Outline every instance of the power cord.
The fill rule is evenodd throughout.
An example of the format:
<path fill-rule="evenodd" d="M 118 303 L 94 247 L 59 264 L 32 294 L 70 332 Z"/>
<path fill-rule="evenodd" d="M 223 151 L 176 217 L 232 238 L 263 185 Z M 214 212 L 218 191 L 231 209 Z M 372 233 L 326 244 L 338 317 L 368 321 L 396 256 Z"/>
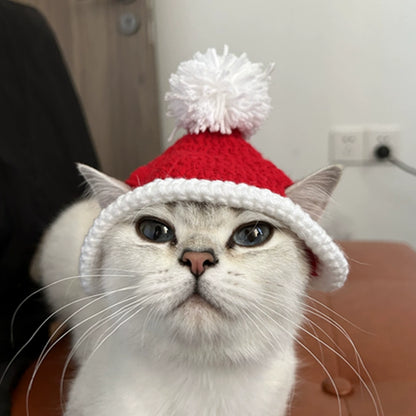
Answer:
<path fill-rule="evenodd" d="M 391 163 L 408 173 L 416 176 L 416 168 L 412 167 L 397 159 L 391 154 L 391 152 L 390 148 L 386 145 L 380 145 L 375 149 L 374 153 L 375 157 L 379 160 L 385 160 Z"/>

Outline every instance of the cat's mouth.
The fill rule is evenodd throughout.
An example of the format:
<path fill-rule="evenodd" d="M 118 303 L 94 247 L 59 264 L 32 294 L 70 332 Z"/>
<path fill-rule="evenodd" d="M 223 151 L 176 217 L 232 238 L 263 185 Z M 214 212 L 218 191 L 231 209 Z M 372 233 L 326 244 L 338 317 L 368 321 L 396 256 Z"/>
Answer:
<path fill-rule="evenodd" d="M 182 301 L 177 305 L 175 309 L 179 309 L 185 307 L 200 308 L 204 309 L 213 310 L 220 313 L 224 313 L 219 306 L 215 304 L 205 296 L 201 293 L 197 286 L 194 290 L 187 298 Z"/>

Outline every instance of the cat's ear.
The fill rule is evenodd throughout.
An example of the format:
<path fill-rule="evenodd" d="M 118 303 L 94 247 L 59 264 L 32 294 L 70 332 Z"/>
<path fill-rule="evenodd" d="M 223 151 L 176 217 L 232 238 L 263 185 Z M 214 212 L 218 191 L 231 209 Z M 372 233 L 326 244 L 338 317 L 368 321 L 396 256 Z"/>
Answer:
<path fill-rule="evenodd" d="M 77 164 L 77 168 L 87 182 L 92 193 L 99 203 L 102 209 L 104 208 L 114 201 L 121 195 L 131 190 L 131 189 L 127 184 L 98 171 L 93 168 L 83 164 Z"/>
<path fill-rule="evenodd" d="M 309 214 L 315 221 L 319 220 L 326 207 L 335 188 L 342 174 L 342 167 L 338 165 L 333 165 L 322 169 L 315 173 L 293 184 L 293 185 L 286 189 L 286 194 L 292 201 L 301 206 L 303 210 Z"/>

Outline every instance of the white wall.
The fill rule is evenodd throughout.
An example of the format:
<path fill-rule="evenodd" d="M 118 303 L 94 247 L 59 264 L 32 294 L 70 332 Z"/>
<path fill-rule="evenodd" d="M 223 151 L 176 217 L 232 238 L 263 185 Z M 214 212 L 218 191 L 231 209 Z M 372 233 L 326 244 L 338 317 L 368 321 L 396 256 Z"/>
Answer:
<path fill-rule="evenodd" d="M 155 11 L 161 109 L 165 109 L 163 97 L 168 87 L 168 78 L 182 60 L 191 58 L 195 51 L 215 47 L 221 51 L 225 43 L 235 55 L 246 51 L 250 60 L 276 63 L 270 92 L 274 108 L 268 121 L 252 140 L 253 145 L 296 180 L 328 163 L 328 132 L 331 126 L 338 124 L 400 124 L 402 131 L 399 156 L 406 162 L 416 166 L 416 2 L 412 0 L 251 0 L 155 0 Z M 375 167 L 347 168 L 325 222 L 331 233 L 337 238 L 394 240 L 405 241 L 416 247 L 416 178 L 389 166 Z M 162 115 L 163 135 L 168 138 L 174 123 Z"/>

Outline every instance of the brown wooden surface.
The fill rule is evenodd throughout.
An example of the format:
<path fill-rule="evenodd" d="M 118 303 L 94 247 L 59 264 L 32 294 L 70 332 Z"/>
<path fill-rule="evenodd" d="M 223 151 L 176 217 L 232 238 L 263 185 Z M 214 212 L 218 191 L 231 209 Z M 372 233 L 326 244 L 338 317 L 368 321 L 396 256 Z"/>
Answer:
<path fill-rule="evenodd" d="M 156 70 L 152 32 L 152 13 L 146 0 L 137 0 L 130 3 L 114 0 L 20 0 L 20 2 L 34 6 L 45 15 L 56 35 L 68 65 L 81 100 L 102 167 L 105 172 L 121 179 L 126 179 L 130 172 L 149 161 L 159 154 L 161 149 L 157 97 Z M 128 12 L 133 13 L 140 22 L 140 28 L 136 34 L 130 36 L 122 35 L 118 29 L 120 15 Z"/>

